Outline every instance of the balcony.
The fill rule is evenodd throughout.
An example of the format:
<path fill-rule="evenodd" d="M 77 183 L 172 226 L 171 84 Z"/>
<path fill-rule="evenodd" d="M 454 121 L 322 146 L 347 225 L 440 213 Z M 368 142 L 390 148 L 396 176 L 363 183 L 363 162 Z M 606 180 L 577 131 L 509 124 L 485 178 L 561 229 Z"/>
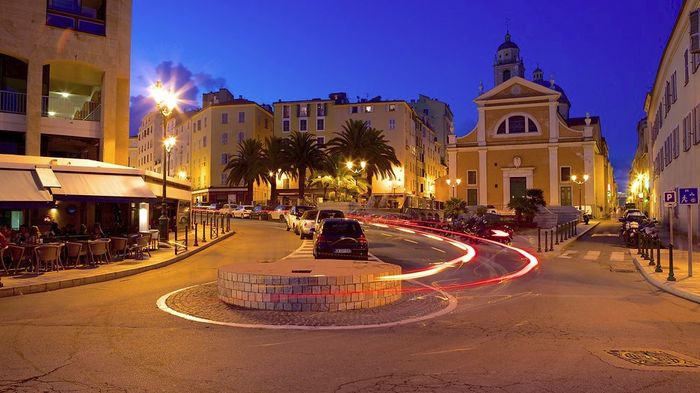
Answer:
<path fill-rule="evenodd" d="M 46 117 L 70 120 L 75 120 L 99 122 L 101 119 L 101 105 L 97 96 L 97 99 L 83 96 L 73 96 L 60 93 L 56 94 L 52 93 L 48 96 L 42 96 L 42 116 Z"/>
<path fill-rule="evenodd" d="M 4 90 L 0 90 L 0 112 L 5 113 L 19 114 L 26 115 L 26 93 L 22 93 Z"/>

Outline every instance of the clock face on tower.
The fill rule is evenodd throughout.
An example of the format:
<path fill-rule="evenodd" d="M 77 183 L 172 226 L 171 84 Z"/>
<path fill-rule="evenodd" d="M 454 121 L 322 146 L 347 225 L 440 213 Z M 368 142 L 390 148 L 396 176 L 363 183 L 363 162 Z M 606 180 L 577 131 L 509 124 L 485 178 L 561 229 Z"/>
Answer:
<path fill-rule="evenodd" d="M 522 164 L 522 160 L 520 156 L 514 156 L 513 159 L 513 166 L 517 168 L 519 168 Z"/>

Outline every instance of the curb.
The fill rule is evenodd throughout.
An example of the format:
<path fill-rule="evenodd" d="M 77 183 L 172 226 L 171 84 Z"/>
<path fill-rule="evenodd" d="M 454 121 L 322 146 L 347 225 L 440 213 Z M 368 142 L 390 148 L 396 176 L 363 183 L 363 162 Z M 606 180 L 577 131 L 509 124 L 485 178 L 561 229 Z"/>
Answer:
<path fill-rule="evenodd" d="M 693 294 L 676 288 L 670 285 L 665 285 L 658 281 L 653 279 L 649 273 L 645 270 L 639 261 L 636 255 L 633 255 L 631 251 L 628 250 L 628 254 L 631 255 L 637 269 L 641 273 L 645 280 L 655 287 L 678 297 L 700 304 L 700 295 Z"/>
<path fill-rule="evenodd" d="M 0 288 L 0 298 L 44 292 L 73 287 L 108 281 L 134 275 L 164 267 L 180 261 L 198 253 L 234 235 L 236 231 L 232 231 L 192 250 L 186 253 L 175 256 L 172 258 L 150 265 L 137 267 L 132 269 L 117 272 L 105 273 L 93 276 L 74 279 L 66 279 L 48 283 L 6 288 Z"/>
<path fill-rule="evenodd" d="M 559 249 L 552 252 L 545 252 L 537 253 L 544 259 L 548 259 L 555 258 L 560 255 L 564 251 L 564 247 L 577 240 L 598 226 L 602 222 L 598 222 L 593 224 L 573 237 L 567 240 L 563 243 L 559 243 Z"/>

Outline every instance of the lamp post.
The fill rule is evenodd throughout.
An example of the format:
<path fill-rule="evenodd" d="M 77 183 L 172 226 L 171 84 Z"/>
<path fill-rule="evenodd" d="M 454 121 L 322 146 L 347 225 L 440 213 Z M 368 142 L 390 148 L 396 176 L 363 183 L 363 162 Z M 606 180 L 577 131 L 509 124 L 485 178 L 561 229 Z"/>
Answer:
<path fill-rule="evenodd" d="M 160 113 L 162 117 L 163 129 L 163 163 L 162 167 L 163 179 L 162 202 L 161 207 L 161 215 L 159 219 L 159 225 L 160 241 L 169 242 L 169 219 L 167 215 L 167 197 L 166 193 L 167 187 L 167 160 L 170 153 L 176 142 L 175 136 L 166 137 L 167 128 L 167 120 L 177 105 L 177 95 L 170 89 L 164 87 L 161 81 L 157 81 L 150 89 L 151 96 L 154 100 L 156 104 L 156 108 Z"/>
<path fill-rule="evenodd" d="M 589 179 L 589 175 L 585 174 L 580 178 L 579 179 L 577 175 L 572 175 L 570 180 L 579 185 L 579 210 L 582 210 L 585 205 L 585 194 L 582 193 L 583 184 Z M 584 199 L 582 200 L 582 194 Z"/>
<path fill-rule="evenodd" d="M 367 165 L 366 161 L 362 160 L 357 168 L 356 167 L 353 161 L 347 161 L 346 164 L 346 168 L 350 171 L 355 175 L 358 175 L 364 171 Z M 358 187 L 358 183 L 356 178 L 354 175 L 353 177 L 356 187 Z"/>
<path fill-rule="evenodd" d="M 459 178 L 457 178 L 454 183 L 454 185 L 451 179 L 446 179 L 446 182 L 451 189 L 451 194 L 452 198 L 455 198 L 456 196 L 456 187 L 461 184 L 461 179 Z"/>

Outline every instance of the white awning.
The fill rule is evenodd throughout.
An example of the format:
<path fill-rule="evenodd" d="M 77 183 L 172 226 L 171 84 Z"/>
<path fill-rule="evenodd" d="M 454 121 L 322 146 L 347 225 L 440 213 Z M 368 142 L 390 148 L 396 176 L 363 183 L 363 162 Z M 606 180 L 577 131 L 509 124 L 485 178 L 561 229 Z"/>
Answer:
<path fill-rule="evenodd" d="M 40 188 L 35 179 L 32 170 L 10 170 L 0 169 L 0 204 L 5 203 L 23 203 L 52 202 L 52 198 L 49 192 Z"/>
<path fill-rule="evenodd" d="M 192 199 L 190 191 L 170 186 L 167 186 L 166 195 L 168 199 L 172 199 L 190 202 Z M 158 198 L 162 198 L 162 184 L 158 184 L 148 181 L 146 183 L 149 188 Z"/>
<path fill-rule="evenodd" d="M 61 188 L 61 185 L 55 175 L 55 174 L 51 168 L 47 168 L 37 167 L 35 170 L 41 184 L 44 189 L 52 187 L 57 188 Z"/>
<path fill-rule="evenodd" d="M 83 198 L 94 200 L 98 198 L 103 199 L 115 200 L 128 199 L 152 199 L 156 197 L 151 191 L 141 176 L 137 175 L 112 174 L 104 173 L 58 172 L 54 171 L 62 187 L 52 189 L 53 195 L 58 199 Z"/>

